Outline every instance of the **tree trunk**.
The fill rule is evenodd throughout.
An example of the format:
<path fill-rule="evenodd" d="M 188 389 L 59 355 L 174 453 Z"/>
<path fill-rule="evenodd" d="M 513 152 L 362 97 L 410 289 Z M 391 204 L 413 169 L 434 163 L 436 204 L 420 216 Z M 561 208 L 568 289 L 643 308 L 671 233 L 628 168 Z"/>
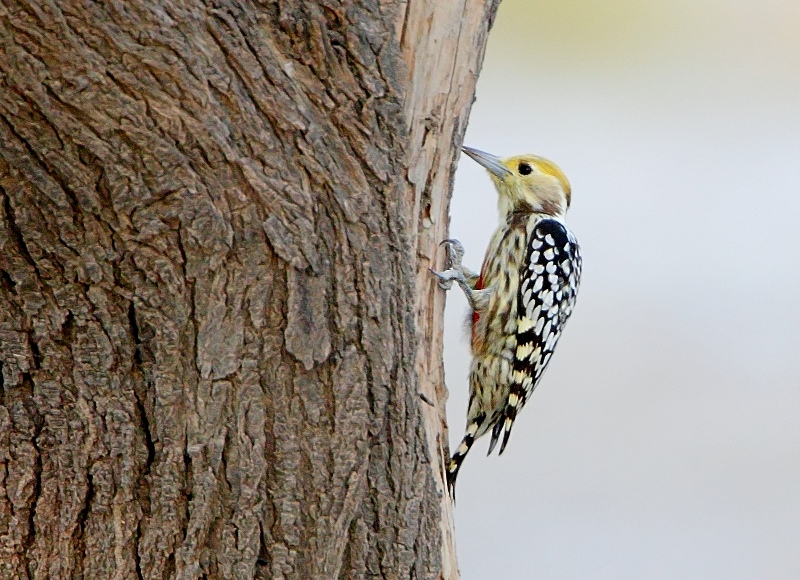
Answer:
<path fill-rule="evenodd" d="M 447 448 L 441 356 L 441 321 L 444 297 L 427 274 L 445 231 L 453 170 L 497 0 L 379 2 L 366 0 L 52 2 L 7 0 L 0 7 L 0 578 L 456 578 L 450 510 L 441 476 Z"/>

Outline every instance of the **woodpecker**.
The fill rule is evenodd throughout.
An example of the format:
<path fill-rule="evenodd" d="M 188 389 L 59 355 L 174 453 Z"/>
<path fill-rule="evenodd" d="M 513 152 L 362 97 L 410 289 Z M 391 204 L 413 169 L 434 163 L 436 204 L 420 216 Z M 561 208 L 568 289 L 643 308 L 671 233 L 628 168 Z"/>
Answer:
<path fill-rule="evenodd" d="M 502 159 L 490 154 L 463 146 L 463 151 L 487 170 L 498 194 L 500 222 L 492 237 L 479 275 L 460 264 L 465 251 L 457 240 L 445 240 L 446 268 L 443 272 L 432 272 L 446 291 L 455 280 L 466 296 L 471 310 L 471 347 L 472 357 L 469 381 L 470 392 L 465 435 L 446 467 L 448 487 L 453 498 L 458 471 L 475 440 L 491 430 L 490 454 L 502 436 L 499 454 L 503 454 L 516 418 L 540 380 L 574 305 L 580 281 L 581 259 L 578 243 L 563 221 L 571 200 L 571 189 L 566 177 L 554 163 L 540 157 L 526 154 Z"/>

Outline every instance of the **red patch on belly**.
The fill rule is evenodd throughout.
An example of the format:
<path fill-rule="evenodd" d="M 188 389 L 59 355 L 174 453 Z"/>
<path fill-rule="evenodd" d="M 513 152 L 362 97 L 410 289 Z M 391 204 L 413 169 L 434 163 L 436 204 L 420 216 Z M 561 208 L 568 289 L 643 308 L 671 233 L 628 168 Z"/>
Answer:
<path fill-rule="evenodd" d="M 476 330 L 480 315 L 478 311 L 473 311 L 472 316 L 472 325 L 471 340 L 473 347 L 475 347 L 477 340 Z M 475 288 L 477 290 L 484 289 L 484 283 L 483 274 L 482 272 L 476 283 Z"/>

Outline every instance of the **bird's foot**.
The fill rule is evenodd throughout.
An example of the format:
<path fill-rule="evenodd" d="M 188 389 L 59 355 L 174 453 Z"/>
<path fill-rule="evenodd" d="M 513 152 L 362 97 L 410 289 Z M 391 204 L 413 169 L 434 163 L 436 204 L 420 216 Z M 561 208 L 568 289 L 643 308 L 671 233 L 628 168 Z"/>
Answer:
<path fill-rule="evenodd" d="M 462 260 L 465 252 L 462 244 L 457 239 L 446 239 L 441 242 L 439 246 L 445 246 L 445 269 L 453 269 L 462 270 Z"/>
<path fill-rule="evenodd" d="M 438 278 L 438 283 L 439 287 L 445 290 L 449 290 L 452 286 L 452 282 L 455 281 L 459 283 L 467 283 L 464 275 L 461 271 L 450 268 L 440 272 L 430 269 L 431 273 Z"/>
<path fill-rule="evenodd" d="M 461 262 L 464 255 L 464 250 L 463 246 L 458 240 L 452 239 L 446 239 L 439 244 L 445 246 L 445 268 L 443 272 L 438 272 L 431 269 L 431 271 L 438 279 L 438 285 L 445 290 L 449 290 L 452 286 L 452 281 L 465 282 L 465 277 Z"/>

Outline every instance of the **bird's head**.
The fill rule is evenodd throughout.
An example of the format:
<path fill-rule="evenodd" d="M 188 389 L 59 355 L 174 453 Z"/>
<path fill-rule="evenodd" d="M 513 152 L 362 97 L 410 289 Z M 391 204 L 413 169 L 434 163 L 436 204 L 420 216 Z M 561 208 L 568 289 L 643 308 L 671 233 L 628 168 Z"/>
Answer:
<path fill-rule="evenodd" d="M 501 159 L 493 155 L 464 146 L 463 151 L 487 170 L 499 194 L 499 207 L 502 216 L 517 212 L 535 212 L 563 218 L 571 202 L 571 190 L 567 178 L 555 164 L 538 156 L 526 154 Z"/>

